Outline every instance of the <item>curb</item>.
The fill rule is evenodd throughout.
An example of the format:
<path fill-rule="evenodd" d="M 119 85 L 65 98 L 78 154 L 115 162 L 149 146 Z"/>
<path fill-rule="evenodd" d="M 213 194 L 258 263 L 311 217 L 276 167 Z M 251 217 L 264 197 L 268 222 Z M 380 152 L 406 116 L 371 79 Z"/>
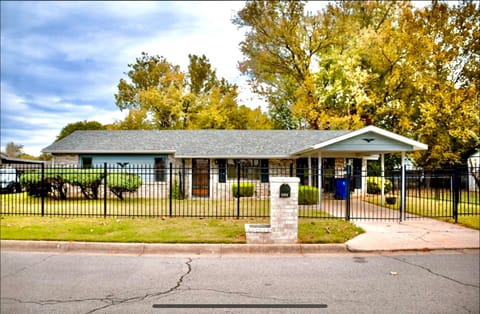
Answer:
<path fill-rule="evenodd" d="M 472 251 L 479 252 L 480 248 L 475 246 L 467 247 L 468 246 L 462 247 L 427 247 L 405 248 L 380 248 L 370 249 L 358 248 L 352 247 L 347 244 L 346 246 L 346 250 L 351 253 L 399 253 L 406 252 L 417 253 L 440 252 L 447 252 Z"/>
<path fill-rule="evenodd" d="M 55 253 L 107 254 L 136 255 L 193 256 L 191 255 L 208 256 L 216 256 L 267 255 L 271 256 L 278 255 L 302 255 L 358 253 L 369 254 L 411 252 L 412 253 L 422 253 L 448 251 L 480 251 L 478 247 L 415 247 L 407 248 L 372 248 L 368 249 L 355 247 L 347 243 L 339 244 L 175 244 L 167 243 L 163 244 L 153 243 L 124 243 L 88 242 L 44 241 L 0 240 L 0 251 Z"/>
<path fill-rule="evenodd" d="M 35 252 L 66 253 L 118 254 L 139 255 L 190 255 L 218 256 L 227 255 L 263 255 L 286 254 L 298 255 L 313 254 L 323 254 L 348 253 L 346 244 L 158 244 L 136 243 L 117 243 L 83 242 L 45 241 L 0 240 L 0 251 Z"/>

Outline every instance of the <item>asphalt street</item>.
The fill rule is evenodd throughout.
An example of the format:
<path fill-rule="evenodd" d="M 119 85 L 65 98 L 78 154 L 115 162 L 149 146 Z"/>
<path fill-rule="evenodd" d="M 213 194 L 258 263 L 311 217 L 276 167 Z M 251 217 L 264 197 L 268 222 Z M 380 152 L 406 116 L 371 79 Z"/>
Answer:
<path fill-rule="evenodd" d="M 353 313 L 479 313 L 480 286 L 479 257 L 478 249 L 473 251 L 450 252 L 371 254 L 364 253 L 330 254 L 311 256 L 233 256 L 211 257 L 194 255 L 190 257 L 147 255 L 128 255 L 10 252 L 1 252 L 1 313 Z"/>

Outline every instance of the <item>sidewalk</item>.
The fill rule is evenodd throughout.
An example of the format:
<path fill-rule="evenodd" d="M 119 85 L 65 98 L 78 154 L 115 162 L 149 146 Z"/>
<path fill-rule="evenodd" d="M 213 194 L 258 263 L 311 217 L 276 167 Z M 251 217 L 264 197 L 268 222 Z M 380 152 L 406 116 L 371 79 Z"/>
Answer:
<path fill-rule="evenodd" d="M 369 221 L 354 221 L 354 223 L 363 228 L 366 232 L 342 244 L 262 244 L 256 245 L 248 244 L 155 244 L 133 243 L 100 243 L 78 242 L 44 241 L 25 241 L 1 240 L 0 245 L 1 251 L 20 251 L 66 253 L 119 254 L 147 255 L 151 254 L 162 255 L 170 255 L 190 256 L 194 255 L 211 256 L 236 255 L 298 255 L 343 253 L 354 252 L 375 253 L 388 252 L 450 250 L 480 249 L 480 231 L 452 224 L 431 219 L 424 218 L 417 220 L 412 220 L 401 222 Z"/>
<path fill-rule="evenodd" d="M 443 250 L 480 249 L 480 231 L 449 223 L 427 218 L 421 218 L 417 220 L 410 220 L 399 222 L 378 222 L 354 221 L 354 223 L 365 230 L 366 232 L 346 242 L 347 249 L 352 252 L 369 252 L 392 251 L 420 251 Z"/>

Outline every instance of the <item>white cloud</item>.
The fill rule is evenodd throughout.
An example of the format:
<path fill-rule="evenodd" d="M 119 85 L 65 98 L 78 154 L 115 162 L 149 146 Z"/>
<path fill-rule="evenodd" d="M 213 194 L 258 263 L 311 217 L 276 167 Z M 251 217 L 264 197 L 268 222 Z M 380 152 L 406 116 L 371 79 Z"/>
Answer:
<path fill-rule="evenodd" d="M 2 146 L 9 141 L 24 145 L 25 152 L 38 156 L 41 149 L 51 144 L 65 125 L 82 120 L 94 120 L 106 124 L 125 117 L 126 112 L 121 112 L 113 102 L 119 80 L 127 76 L 123 73 L 129 71 L 128 64 L 133 64 L 143 51 L 153 55 L 161 55 L 173 64 L 180 65 L 184 72 L 188 66 L 188 54 L 205 55 L 216 70 L 218 75 L 239 86 L 241 103 L 255 107 L 263 104 L 253 94 L 237 68 L 237 61 L 243 59 L 238 47 L 244 33 L 230 22 L 234 14 L 244 6 L 244 1 L 148 2 L 2 2 L 1 55 L 2 59 L 1 94 L 2 116 Z"/>

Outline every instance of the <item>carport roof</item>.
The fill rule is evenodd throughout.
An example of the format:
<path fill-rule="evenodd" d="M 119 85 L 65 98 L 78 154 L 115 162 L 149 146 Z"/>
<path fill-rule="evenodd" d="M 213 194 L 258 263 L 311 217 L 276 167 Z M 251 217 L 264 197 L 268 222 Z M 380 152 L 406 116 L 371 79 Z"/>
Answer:
<path fill-rule="evenodd" d="M 367 126 L 367 127 L 341 135 L 337 137 L 325 141 L 305 148 L 296 152 L 295 155 L 303 155 L 322 154 L 322 156 L 364 156 L 385 153 L 406 152 L 423 150 L 427 150 L 428 146 L 422 143 L 383 129 L 373 126 Z"/>

